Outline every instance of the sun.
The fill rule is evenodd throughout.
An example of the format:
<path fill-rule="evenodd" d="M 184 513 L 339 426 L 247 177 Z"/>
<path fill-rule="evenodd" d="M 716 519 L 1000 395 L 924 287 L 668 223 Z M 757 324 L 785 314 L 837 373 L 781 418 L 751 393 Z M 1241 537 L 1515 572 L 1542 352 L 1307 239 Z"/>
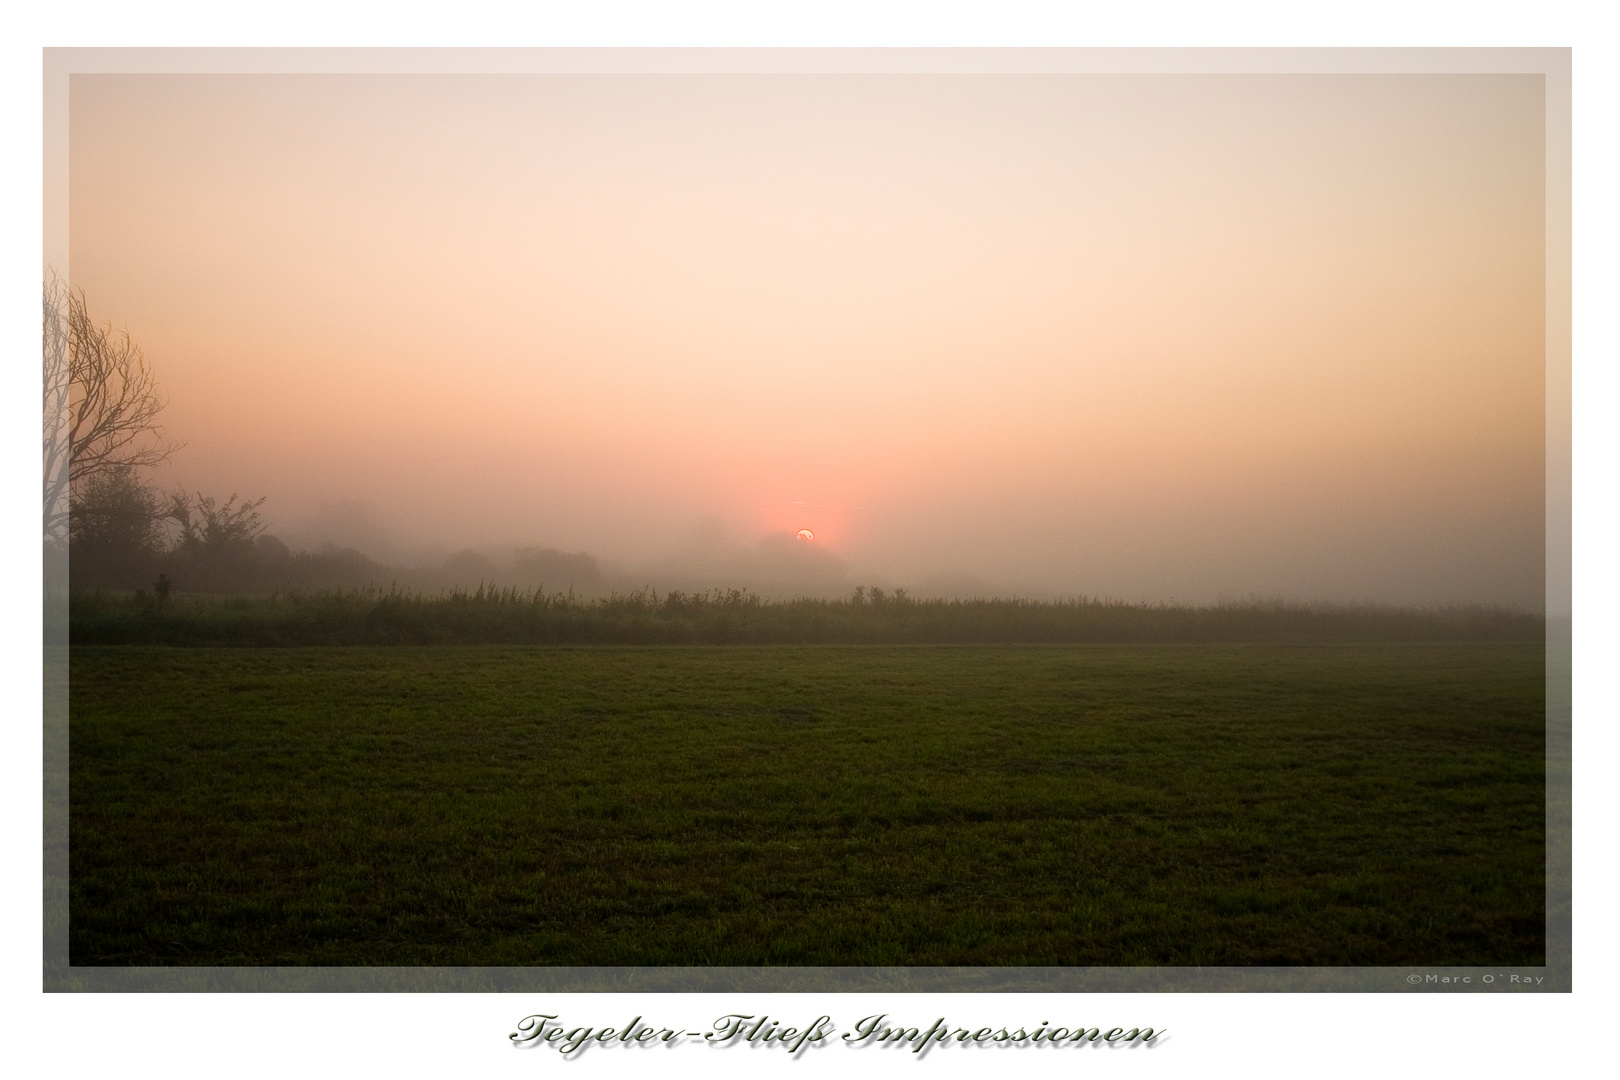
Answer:
<path fill-rule="evenodd" d="M 808 542 L 814 540 L 814 534 L 811 529 L 805 528 L 798 531 L 796 535 L 797 539 Z"/>

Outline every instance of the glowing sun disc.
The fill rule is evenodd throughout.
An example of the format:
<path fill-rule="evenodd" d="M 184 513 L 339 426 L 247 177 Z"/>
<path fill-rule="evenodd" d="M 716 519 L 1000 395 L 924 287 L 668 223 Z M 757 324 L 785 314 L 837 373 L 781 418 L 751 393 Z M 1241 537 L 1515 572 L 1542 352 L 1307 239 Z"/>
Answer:
<path fill-rule="evenodd" d="M 814 533 L 809 529 L 801 529 L 796 533 L 797 539 L 804 541 L 810 541 L 814 539 Z"/>

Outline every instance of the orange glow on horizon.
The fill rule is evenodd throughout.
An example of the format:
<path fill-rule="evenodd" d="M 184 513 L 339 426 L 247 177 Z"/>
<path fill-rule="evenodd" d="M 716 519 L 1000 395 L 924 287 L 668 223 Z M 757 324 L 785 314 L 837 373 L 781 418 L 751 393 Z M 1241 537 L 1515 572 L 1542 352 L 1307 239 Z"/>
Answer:
<path fill-rule="evenodd" d="M 1540 76 L 1274 75 L 550 76 L 74 75 L 70 103 L 70 272 L 93 312 L 140 343 L 169 402 L 162 422 L 187 447 L 151 478 L 163 487 L 263 496 L 272 534 L 318 547 L 332 506 L 365 503 L 396 550 L 550 546 L 632 566 L 775 558 L 897 584 L 954 573 L 1036 590 L 1159 599 L 1254 595 L 1412 602 L 1542 603 L 1545 548 L 1545 107 Z"/>

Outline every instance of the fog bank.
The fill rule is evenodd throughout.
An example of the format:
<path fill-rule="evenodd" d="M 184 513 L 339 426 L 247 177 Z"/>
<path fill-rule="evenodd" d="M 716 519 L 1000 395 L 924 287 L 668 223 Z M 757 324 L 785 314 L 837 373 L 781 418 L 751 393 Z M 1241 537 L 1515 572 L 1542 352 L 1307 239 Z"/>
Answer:
<path fill-rule="evenodd" d="M 482 576 L 588 590 L 749 588 L 766 595 L 844 595 L 858 583 L 942 595 L 1090 596 L 1198 603 L 1241 597 L 1542 608 L 1544 544 L 1544 113 L 1540 78 L 1505 76 L 76 76 L 70 93 L 71 279 L 95 313 L 141 343 L 169 400 L 163 422 L 187 447 L 150 479 L 164 487 L 261 497 L 270 530 L 297 551 L 330 545 L 451 583 Z"/>

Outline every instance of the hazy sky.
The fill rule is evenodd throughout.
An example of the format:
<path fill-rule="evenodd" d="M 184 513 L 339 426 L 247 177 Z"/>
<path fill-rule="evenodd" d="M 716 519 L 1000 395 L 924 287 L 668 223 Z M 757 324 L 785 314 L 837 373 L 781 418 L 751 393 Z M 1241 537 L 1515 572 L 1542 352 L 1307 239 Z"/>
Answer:
<path fill-rule="evenodd" d="M 804 528 L 859 581 L 966 572 L 1010 587 L 1155 600 L 1243 597 L 1542 605 L 1544 452 L 1544 159 L 1542 79 L 1494 75 L 72 76 L 70 103 L 70 268 L 92 311 L 141 343 L 170 399 L 164 421 L 188 446 L 153 478 L 163 485 L 266 497 L 275 532 L 292 533 L 331 503 L 364 502 L 402 543 L 559 546 L 629 563 Z"/>

